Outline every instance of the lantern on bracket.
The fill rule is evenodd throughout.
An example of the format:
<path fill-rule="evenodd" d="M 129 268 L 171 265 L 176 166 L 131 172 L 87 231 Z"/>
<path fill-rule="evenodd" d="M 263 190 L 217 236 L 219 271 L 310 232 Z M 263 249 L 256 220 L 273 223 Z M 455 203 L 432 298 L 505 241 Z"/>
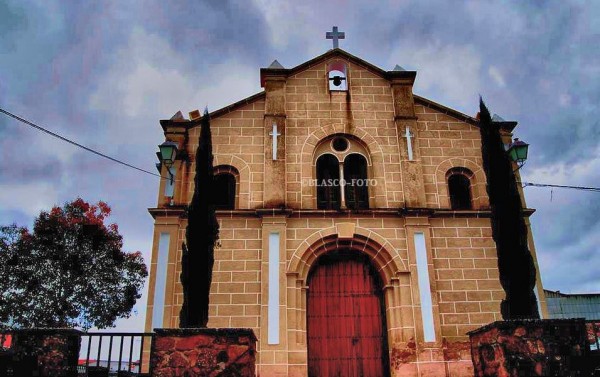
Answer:
<path fill-rule="evenodd" d="M 524 164 L 527 159 L 528 155 L 528 150 L 529 144 L 522 141 L 517 138 L 515 138 L 513 142 L 509 146 L 507 152 L 511 160 L 516 163 L 518 167 L 517 170 L 521 168 Z"/>
<path fill-rule="evenodd" d="M 175 161 L 178 151 L 178 147 L 177 143 L 170 141 L 166 141 L 159 145 L 159 151 L 157 154 L 161 163 L 165 165 L 170 176 L 171 184 L 173 183 L 173 175 L 170 169 L 173 165 Z"/>

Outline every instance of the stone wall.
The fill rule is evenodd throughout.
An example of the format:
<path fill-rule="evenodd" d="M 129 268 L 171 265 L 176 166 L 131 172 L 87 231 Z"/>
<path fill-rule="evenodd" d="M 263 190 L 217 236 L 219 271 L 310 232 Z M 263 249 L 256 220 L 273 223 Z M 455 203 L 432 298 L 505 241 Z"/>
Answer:
<path fill-rule="evenodd" d="M 11 347 L 8 352 L 12 358 L 13 374 L 16 376 L 52 376 L 77 377 L 77 371 L 76 367 L 80 349 L 81 342 L 80 331 L 69 329 L 23 329 L 12 331 L 12 342 Z"/>
<path fill-rule="evenodd" d="M 471 342 L 471 351 L 476 377 L 491 376 L 576 376 L 581 375 L 584 358 L 588 356 L 589 348 L 587 343 L 585 321 L 581 319 L 557 319 L 553 320 L 523 320 L 501 321 L 495 322 L 469 333 Z"/>
<path fill-rule="evenodd" d="M 466 333 L 478 327 L 491 322 L 502 319 L 499 310 L 501 301 L 504 297 L 504 292 L 499 282 L 496 251 L 495 244 L 491 236 L 490 220 L 486 218 L 447 218 L 443 219 L 432 219 L 432 255 L 435 268 L 435 285 L 439 299 L 442 333 L 450 341 L 466 341 Z"/>
<path fill-rule="evenodd" d="M 397 344 L 391 351 L 391 359 L 390 359 L 392 375 L 400 377 L 409 376 L 433 376 L 461 377 L 473 375 L 473 366 L 470 354 L 470 343 L 466 341 L 449 342 L 445 340 L 438 345 L 434 346 L 426 346 L 420 345 L 413 341 L 403 344 Z"/>
<path fill-rule="evenodd" d="M 251 330 L 247 329 L 157 329 L 151 352 L 150 365 L 152 377 L 204 376 L 208 377 L 225 376 L 251 377 L 255 376 L 255 359 L 256 351 L 255 346 L 256 338 Z"/>

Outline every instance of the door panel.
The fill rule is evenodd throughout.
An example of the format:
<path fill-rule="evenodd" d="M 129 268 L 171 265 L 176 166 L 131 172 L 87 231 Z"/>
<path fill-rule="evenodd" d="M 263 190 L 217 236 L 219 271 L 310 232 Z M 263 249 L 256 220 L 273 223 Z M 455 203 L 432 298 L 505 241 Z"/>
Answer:
<path fill-rule="evenodd" d="M 322 377 L 334 376 L 347 377 L 357 376 L 366 377 L 379 377 L 388 375 L 387 347 L 384 312 L 383 312 L 381 284 L 367 257 L 357 252 L 336 252 L 320 258 L 309 278 L 307 313 L 309 376 Z"/>

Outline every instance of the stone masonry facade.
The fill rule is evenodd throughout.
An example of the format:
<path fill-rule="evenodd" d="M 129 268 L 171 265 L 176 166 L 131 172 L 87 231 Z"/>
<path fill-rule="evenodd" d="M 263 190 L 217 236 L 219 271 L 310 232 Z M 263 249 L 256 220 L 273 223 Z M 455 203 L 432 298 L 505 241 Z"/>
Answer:
<path fill-rule="evenodd" d="M 257 337 L 257 376 L 308 376 L 306 313 L 307 283 L 311 267 L 318 258 L 341 244 L 368 255 L 382 279 L 391 375 L 473 375 L 467 332 L 500 319 L 500 302 L 505 296 L 498 279 L 496 249 L 492 239 L 477 120 L 412 93 L 415 71 L 384 71 L 340 49 L 335 49 L 292 69 L 269 68 L 261 70 L 262 92 L 211 114 L 215 166 L 232 166 L 236 172 L 236 209 L 218 211 L 221 245 L 216 251 L 210 310 L 209 327 L 241 327 L 253 329 Z M 179 143 L 173 198 L 164 196 L 164 179 L 159 189 L 158 206 L 149 210 L 155 220 L 154 239 L 146 329 L 157 323 L 152 317 L 157 289 L 164 292 L 163 318 L 158 320 L 164 328 L 176 328 L 183 295 L 179 280 L 181 251 L 186 225 L 184 210 L 193 194 L 194 156 L 200 131 L 198 120 L 161 120 L 166 139 Z M 367 151 L 368 177 L 378 183 L 369 188 L 369 210 L 318 210 L 316 187 L 305 183 L 316 176 L 315 149 L 335 135 L 346 135 Z M 279 345 L 267 342 L 268 314 L 269 232 L 280 233 L 279 284 Z M 435 341 L 425 343 L 420 301 L 414 234 L 424 233 L 432 299 Z M 451 210 L 446 173 L 455 167 L 469 170 L 472 209 Z M 336 60 L 347 64 L 348 91 L 334 93 L 328 89 L 327 66 Z M 158 250 L 162 233 L 169 235 L 167 264 L 158 263 Z M 273 161 L 270 131 L 275 122 L 279 130 L 278 159 Z M 413 160 L 407 157 L 406 127 L 412 132 Z M 166 278 L 164 286 L 156 287 L 157 271 L 162 270 Z M 506 143 L 511 141 L 511 127 L 503 130 Z M 542 285 L 538 275 L 537 289 L 543 301 Z M 532 237 L 529 245 L 536 258 Z M 543 315 L 546 311 L 544 301 L 540 303 Z"/>

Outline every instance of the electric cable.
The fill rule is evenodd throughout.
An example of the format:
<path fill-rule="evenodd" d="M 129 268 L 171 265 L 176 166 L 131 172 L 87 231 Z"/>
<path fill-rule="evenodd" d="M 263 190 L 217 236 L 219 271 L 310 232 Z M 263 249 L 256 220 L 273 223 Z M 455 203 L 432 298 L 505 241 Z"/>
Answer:
<path fill-rule="evenodd" d="M 159 177 L 163 179 L 170 179 L 160 175 L 135 166 L 126 162 L 114 158 L 78 143 L 60 135 L 34 123 L 12 113 L 0 108 L 0 112 L 20 122 L 30 126 L 51 136 L 83 149 L 87 151 L 112 161 L 130 168 L 155 176 Z"/>
<path fill-rule="evenodd" d="M 545 184 L 526 182 L 521 182 L 525 188 L 529 186 L 536 187 L 544 187 L 557 188 L 572 189 L 586 191 L 596 192 L 600 192 L 600 187 L 593 187 L 579 186 L 563 185 L 549 184 Z"/>

